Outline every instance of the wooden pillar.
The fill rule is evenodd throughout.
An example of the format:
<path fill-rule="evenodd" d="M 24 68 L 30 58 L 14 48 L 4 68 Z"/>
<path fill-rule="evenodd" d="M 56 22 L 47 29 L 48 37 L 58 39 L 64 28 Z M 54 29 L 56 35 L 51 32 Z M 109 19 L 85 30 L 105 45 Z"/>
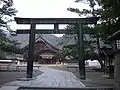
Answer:
<path fill-rule="evenodd" d="M 53 64 L 53 60 L 51 58 L 51 64 Z"/>
<path fill-rule="evenodd" d="M 59 31 L 59 24 L 54 24 L 54 33 L 58 33 Z"/>
<path fill-rule="evenodd" d="M 108 74 L 110 75 L 108 75 L 110 78 L 111 74 L 111 68 L 110 70 L 111 65 L 110 61 L 110 57 L 109 56 L 108 67 L 108 72 L 109 70 Z"/>
<path fill-rule="evenodd" d="M 83 26 L 82 28 L 83 25 L 82 24 L 78 24 L 78 31 L 77 29 L 78 33 L 77 32 L 78 40 L 78 53 L 79 67 L 80 79 L 85 79 L 85 66 L 84 53 L 84 44 L 83 31 Z"/>
<path fill-rule="evenodd" d="M 120 52 L 116 52 L 118 53 L 115 53 L 115 65 L 114 63 L 115 69 L 114 74 L 115 86 L 115 90 L 120 90 Z"/>
<path fill-rule="evenodd" d="M 106 54 L 106 59 L 104 63 L 105 65 L 105 76 L 107 76 L 107 64 L 108 56 Z"/>
<path fill-rule="evenodd" d="M 33 67 L 34 55 L 34 50 L 35 36 L 35 30 L 36 24 L 31 24 L 29 38 L 29 47 L 28 54 L 27 67 L 27 78 L 32 78 L 33 71 Z"/>

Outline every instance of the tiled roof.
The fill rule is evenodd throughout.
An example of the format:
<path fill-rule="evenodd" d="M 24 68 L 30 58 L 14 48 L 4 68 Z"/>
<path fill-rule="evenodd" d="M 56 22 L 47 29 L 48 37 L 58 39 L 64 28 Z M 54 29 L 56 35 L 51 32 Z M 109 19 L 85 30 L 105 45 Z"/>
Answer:
<path fill-rule="evenodd" d="M 49 35 L 45 34 L 47 35 L 36 34 L 35 39 L 37 43 L 37 40 L 41 39 L 47 43 L 48 43 L 57 49 L 58 48 L 57 45 L 57 41 L 56 43 L 57 39 L 60 39 L 58 37 L 51 35 Z M 27 34 L 18 34 L 17 36 L 13 36 L 9 37 L 12 39 L 10 40 L 15 40 L 19 42 L 20 43 L 20 47 L 21 49 L 25 47 L 29 44 L 29 35 Z M 48 39 L 49 39 L 49 40 L 48 41 Z M 53 39 L 54 39 L 54 40 L 53 41 Z"/>

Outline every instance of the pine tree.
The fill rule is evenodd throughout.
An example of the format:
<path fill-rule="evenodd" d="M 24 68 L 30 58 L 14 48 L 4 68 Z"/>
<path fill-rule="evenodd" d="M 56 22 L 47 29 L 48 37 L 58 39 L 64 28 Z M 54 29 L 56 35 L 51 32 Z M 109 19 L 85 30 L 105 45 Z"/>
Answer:
<path fill-rule="evenodd" d="M 1 52 L 0 57 L 3 58 L 4 58 L 4 52 L 14 52 L 18 50 L 18 48 L 16 46 L 16 42 L 14 41 L 12 41 L 7 38 L 6 37 L 6 33 L 5 35 L 4 30 L 12 31 L 10 28 L 9 23 L 15 20 L 11 19 L 16 15 L 17 9 L 16 11 L 14 7 L 13 9 L 13 1 L 11 0 L 0 0 L 0 54 Z"/>

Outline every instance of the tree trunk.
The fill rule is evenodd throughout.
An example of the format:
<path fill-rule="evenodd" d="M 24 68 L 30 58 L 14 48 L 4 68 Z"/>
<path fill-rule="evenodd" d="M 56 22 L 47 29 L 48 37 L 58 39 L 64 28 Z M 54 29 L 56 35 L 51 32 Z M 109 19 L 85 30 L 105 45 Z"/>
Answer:
<path fill-rule="evenodd" d="M 103 72 L 104 68 L 104 65 L 100 56 L 100 47 L 99 38 L 99 34 L 97 32 L 96 37 L 97 43 L 98 55 L 98 60 L 101 65 L 101 69 Z"/>
<path fill-rule="evenodd" d="M 114 82 L 115 88 L 115 90 L 120 90 L 120 59 L 119 61 L 120 57 L 120 54 L 118 53 L 116 53 L 115 56 L 115 66 L 114 64 L 115 68 L 114 71 L 115 69 L 114 73 L 114 77 L 115 83 Z"/>

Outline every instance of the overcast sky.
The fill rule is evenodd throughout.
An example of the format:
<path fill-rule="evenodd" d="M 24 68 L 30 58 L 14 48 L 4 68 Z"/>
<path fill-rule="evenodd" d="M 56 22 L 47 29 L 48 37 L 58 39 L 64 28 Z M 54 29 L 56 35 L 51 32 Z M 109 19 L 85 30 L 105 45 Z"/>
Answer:
<path fill-rule="evenodd" d="M 82 10 L 84 8 L 89 8 L 89 6 L 82 3 L 77 3 L 73 2 L 76 0 L 13 0 L 14 2 L 14 6 L 18 12 L 17 12 L 16 16 L 19 17 L 25 17 L 40 18 L 78 18 L 80 17 L 76 14 L 69 11 L 67 11 L 67 8 L 71 7 L 78 8 Z M 21 28 L 21 26 L 20 26 L 13 24 L 12 23 L 12 27 L 14 30 L 18 28 Z M 51 28 L 54 26 L 48 26 L 44 27 L 44 26 L 41 28 Z M 24 27 L 22 26 L 22 28 L 29 28 L 29 26 L 27 27 L 28 26 Z M 59 27 L 62 28 L 63 28 L 63 26 Z M 40 28 L 42 27 L 38 27 L 36 28 Z"/>

